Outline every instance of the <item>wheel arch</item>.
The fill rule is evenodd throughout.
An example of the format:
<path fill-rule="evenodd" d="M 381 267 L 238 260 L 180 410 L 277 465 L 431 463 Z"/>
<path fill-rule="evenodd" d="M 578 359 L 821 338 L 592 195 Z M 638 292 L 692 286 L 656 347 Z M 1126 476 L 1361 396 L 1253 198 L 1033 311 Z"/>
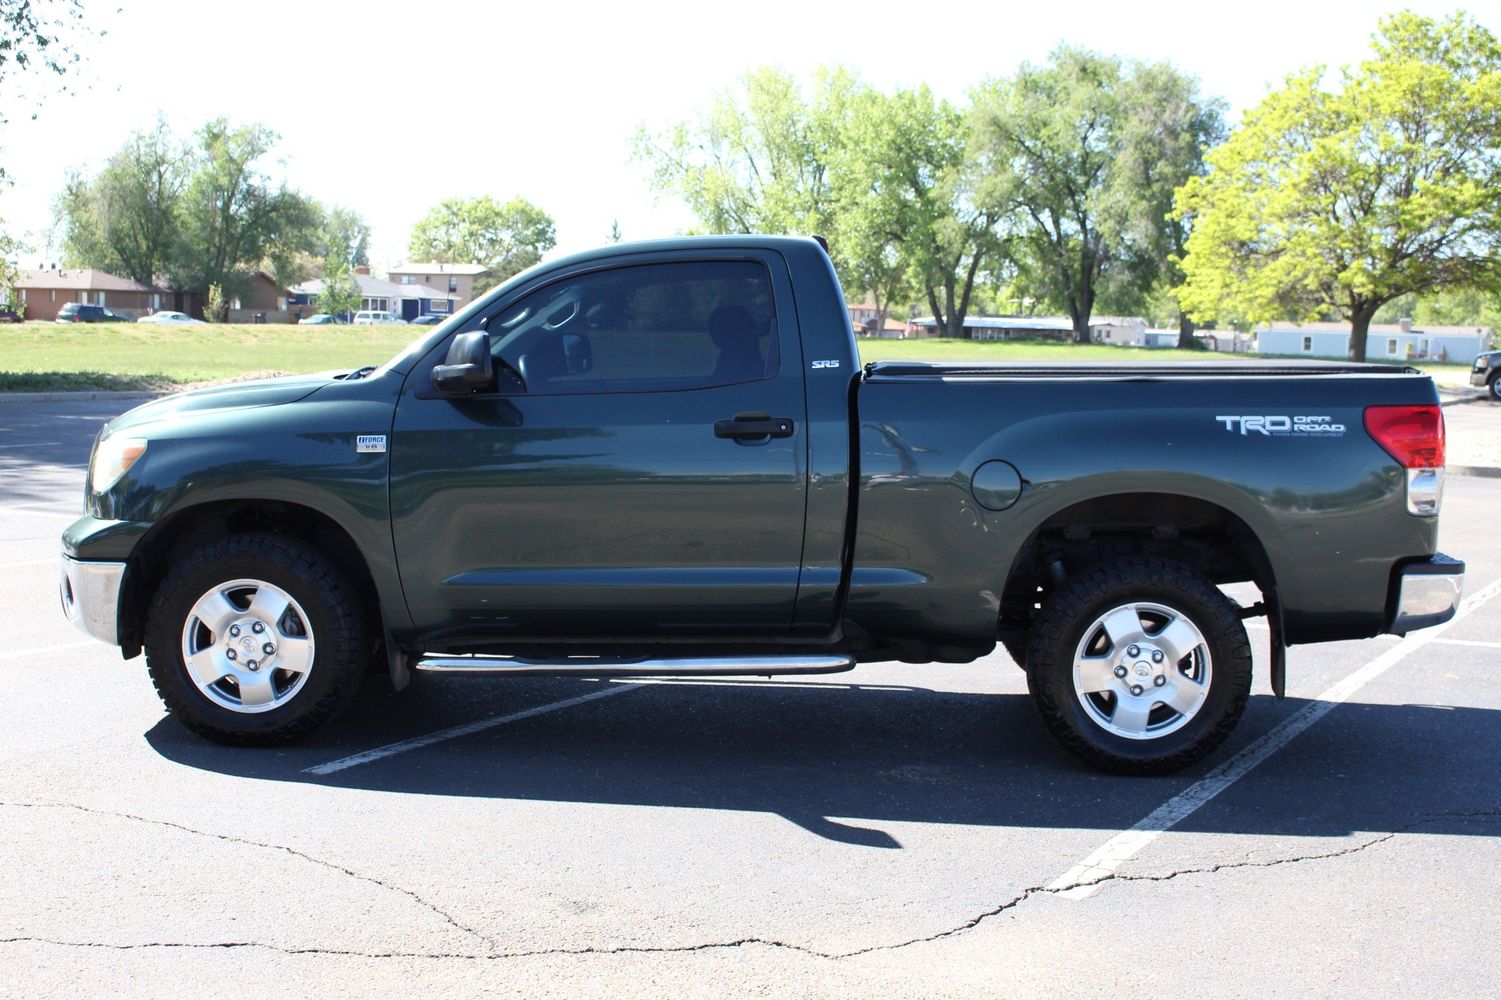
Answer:
<path fill-rule="evenodd" d="M 296 538 L 328 555 L 349 576 L 372 623 L 384 621 L 381 598 L 369 562 L 348 530 L 330 515 L 306 505 L 284 500 L 242 499 L 212 501 L 182 508 L 154 524 L 138 542 L 131 556 L 131 568 L 120 597 L 120 640 L 128 658 L 141 649 L 147 606 L 173 563 L 190 549 L 222 535 L 259 531 Z"/>
<path fill-rule="evenodd" d="M 1276 571 L 1262 538 L 1245 519 L 1225 505 L 1206 498 L 1183 493 L 1137 491 L 1112 493 L 1078 499 L 1044 515 L 1015 552 L 1001 590 L 1001 634 L 1028 626 L 1036 608 L 1046 594 L 1085 567 L 1114 556 L 1151 554 L 1171 559 L 1196 570 L 1217 584 L 1248 580 L 1256 584 L 1265 597 L 1270 618 L 1279 619 Z"/>

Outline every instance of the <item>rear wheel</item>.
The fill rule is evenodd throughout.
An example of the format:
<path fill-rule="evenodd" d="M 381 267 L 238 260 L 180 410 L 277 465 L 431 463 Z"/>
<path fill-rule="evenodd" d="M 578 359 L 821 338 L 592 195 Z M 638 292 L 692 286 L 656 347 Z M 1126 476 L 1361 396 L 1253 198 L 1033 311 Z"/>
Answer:
<path fill-rule="evenodd" d="M 311 732 L 347 705 L 357 691 L 370 655 L 365 618 L 353 587 L 323 554 L 299 541 L 266 534 L 228 536 L 201 547 L 177 564 L 158 588 L 148 614 L 145 645 L 148 668 L 161 699 L 174 716 L 194 731 L 223 743 L 269 745 L 290 741 Z"/>
<path fill-rule="evenodd" d="M 1236 605 L 1200 574 L 1180 564 L 1161 559 L 1139 558 L 1098 565 L 1068 580 L 1046 601 L 1033 632 L 1028 652 L 1028 683 L 1037 709 L 1050 731 L 1070 752 L 1103 769 L 1128 774 L 1168 773 L 1196 762 L 1228 738 L 1244 709 L 1251 683 L 1251 651 Z"/>

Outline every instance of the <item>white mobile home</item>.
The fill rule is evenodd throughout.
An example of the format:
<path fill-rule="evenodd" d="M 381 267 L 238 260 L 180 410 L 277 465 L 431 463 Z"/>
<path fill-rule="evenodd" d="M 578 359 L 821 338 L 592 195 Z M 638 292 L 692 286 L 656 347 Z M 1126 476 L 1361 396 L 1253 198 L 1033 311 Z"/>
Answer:
<path fill-rule="evenodd" d="M 1366 360 L 1465 362 L 1490 349 L 1491 331 L 1485 327 L 1470 327 L 1419 325 L 1405 319 L 1396 324 L 1372 324 L 1368 330 Z M 1257 352 L 1268 355 L 1344 358 L 1348 357 L 1350 328 L 1344 323 L 1275 323 L 1257 330 Z"/>

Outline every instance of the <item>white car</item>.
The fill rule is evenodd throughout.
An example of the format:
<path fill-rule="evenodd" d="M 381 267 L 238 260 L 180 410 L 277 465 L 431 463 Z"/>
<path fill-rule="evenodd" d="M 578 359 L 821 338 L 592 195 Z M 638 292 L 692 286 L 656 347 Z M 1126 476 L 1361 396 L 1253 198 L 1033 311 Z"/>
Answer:
<path fill-rule="evenodd" d="M 200 324 L 204 322 L 181 312 L 164 310 L 145 316 L 140 317 L 136 322 L 141 323 L 179 323 Z"/>
<path fill-rule="evenodd" d="M 381 311 L 363 310 L 355 313 L 352 324 L 359 325 L 372 325 L 405 324 L 405 321 L 392 312 L 388 311 Z"/>

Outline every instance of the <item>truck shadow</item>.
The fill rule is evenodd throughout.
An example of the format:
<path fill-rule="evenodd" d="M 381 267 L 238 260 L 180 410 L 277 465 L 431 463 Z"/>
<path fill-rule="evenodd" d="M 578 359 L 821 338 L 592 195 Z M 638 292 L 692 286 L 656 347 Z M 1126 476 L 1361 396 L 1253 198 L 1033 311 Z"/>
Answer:
<path fill-rule="evenodd" d="M 874 848 L 902 847 L 880 824 L 914 822 L 989 826 L 1118 830 L 1128 827 L 1308 702 L 1255 696 L 1234 739 L 1206 764 L 1166 778 L 1127 778 L 1097 773 L 1064 753 L 1043 730 L 1026 695 L 946 692 L 883 685 L 700 681 L 657 684 L 322 775 L 307 768 L 410 738 L 588 693 L 601 682 L 552 679 L 442 679 L 395 696 L 374 683 L 346 716 L 311 743 L 277 750 L 230 749 L 207 743 L 166 717 L 145 735 L 158 754 L 181 765 L 234 776 L 418 795 L 752 811 L 776 814 L 825 839 Z M 1185 831 L 1322 837 L 1405 830 L 1476 835 L 1475 813 L 1500 814 L 1501 712 L 1480 709 L 1352 703 L 1337 708 L 1221 797 L 1178 824 Z"/>

